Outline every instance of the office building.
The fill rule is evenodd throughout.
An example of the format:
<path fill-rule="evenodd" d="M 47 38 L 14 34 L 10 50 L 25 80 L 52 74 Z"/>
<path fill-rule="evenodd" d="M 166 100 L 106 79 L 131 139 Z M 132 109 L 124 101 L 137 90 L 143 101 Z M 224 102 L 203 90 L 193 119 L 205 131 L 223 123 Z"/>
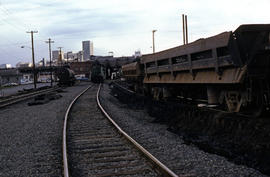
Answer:
<path fill-rule="evenodd" d="M 56 50 L 52 51 L 52 59 L 53 61 L 57 61 L 59 58 L 60 51 L 59 50 Z"/>
<path fill-rule="evenodd" d="M 94 55 L 93 50 L 93 43 L 90 41 L 82 41 L 83 58 L 83 61 L 88 60 L 89 60 L 91 55 Z"/>
<path fill-rule="evenodd" d="M 60 54 L 60 50 L 55 50 L 53 51 L 52 52 L 52 60 L 53 62 L 57 62 L 59 64 L 63 62 L 62 60 L 64 59 L 64 53 L 62 50 Z"/>

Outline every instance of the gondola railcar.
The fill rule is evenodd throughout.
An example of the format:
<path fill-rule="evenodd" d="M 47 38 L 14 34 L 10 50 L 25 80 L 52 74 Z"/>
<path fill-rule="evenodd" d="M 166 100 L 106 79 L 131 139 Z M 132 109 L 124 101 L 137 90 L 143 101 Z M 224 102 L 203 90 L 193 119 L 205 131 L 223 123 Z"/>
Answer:
<path fill-rule="evenodd" d="M 144 74 L 143 65 L 140 64 L 140 61 L 135 62 L 131 63 L 122 66 L 122 73 L 125 79 L 129 86 L 129 90 L 130 89 L 136 92 L 142 93 L 143 91 L 143 82 Z"/>
<path fill-rule="evenodd" d="M 252 24 L 250 25 L 241 25 L 234 31 L 225 32 L 208 38 L 200 39 L 191 43 L 155 53 L 142 56 L 140 62 L 143 68 L 144 78 L 142 82 L 144 89 L 144 93 L 150 95 L 155 99 L 162 99 L 170 97 L 179 98 L 187 98 L 195 100 L 202 100 L 206 101 L 208 105 L 218 106 L 231 112 L 242 112 L 260 114 L 262 111 L 269 110 L 270 100 L 270 24 Z M 128 70 L 123 74 L 129 77 Z"/>

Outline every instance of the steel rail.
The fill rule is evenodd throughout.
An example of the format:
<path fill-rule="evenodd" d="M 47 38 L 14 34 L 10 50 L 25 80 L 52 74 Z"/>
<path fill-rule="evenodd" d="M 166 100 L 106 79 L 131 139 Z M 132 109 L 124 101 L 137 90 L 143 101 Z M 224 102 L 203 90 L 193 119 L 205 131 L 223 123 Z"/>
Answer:
<path fill-rule="evenodd" d="M 31 93 L 18 96 L 3 100 L 0 101 L 0 108 L 1 108 L 17 103 L 23 101 L 27 99 L 29 99 L 38 95 L 45 93 L 49 93 L 54 91 L 60 88 L 51 88 L 49 89 L 38 91 Z"/>
<path fill-rule="evenodd" d="M 65 114 L 64 124 L 63 129 L 63 138 L 62 143 L 63 159 L 64 173 L 64 177 L 69 177 L 68 163 L 67 152 L 66 134 L 67 124 L 67 120 L 71 109 L 74 104 L 78 99 L 80 96 L 84 94 L 87 90 L 93 86 L 94 85 L 91 85 L 89 86 L 73 99 L 73 101 L 72 101 L 67 109 L 66 113 Z"/>
<path fill-rule="evenodd" d="M 40 93 L 48 90 L 52 90 L 56 88 L 48 88 L 50 89 L 46 89 L 32 92 L 28 93 L 15 96 L 16 95 L 10 95 L 10 98 L 0 100 L 0 103 L 9 101 L 20 98 L 24 98 L 23 97 L 32 95 L 36 93 Z"/>
<path fill-rule="evenodd" d="M 151 160 L 153 164 L 157 165 L 161 171 L 167 175 L 167 176 L 178 177 L 178 175 L 177 175 L 167 167 L 150 153 L 138 143 L 132 138 L 124 131 L 120 128 L 116 122 L 111 118 L 101 105 L 99 100 L 99 96 L 101 85 L 100 83 L 96 98 L 97 102 L 97 103 L 99 107 L 102 112 L 106 117 L 117 129 L 120 133 L 134 145 L 150 160 Z"/>
<path fill-rule="evenodd" d="M 130 93 L 133 94 L 135 94 L 135 92 L 126 88 L 115 82 L 112 83 L 117 86 L 118 87 L 119 87 L 124 90 L 125 90 Z"/>

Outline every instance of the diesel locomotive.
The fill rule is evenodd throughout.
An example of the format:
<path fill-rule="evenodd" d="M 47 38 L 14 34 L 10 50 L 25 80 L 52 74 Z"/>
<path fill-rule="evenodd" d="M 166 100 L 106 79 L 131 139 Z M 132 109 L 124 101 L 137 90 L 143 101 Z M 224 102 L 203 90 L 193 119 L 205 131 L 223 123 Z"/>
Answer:
<path fill-rule="evenodd" d="M 190 43 L 151 54 L 143 55 L 139 61 L 123 66 L 122 69 L 123 75 L 128 82 L 132 83 L 135 91 L 143 93 L 157 100 L 170 98 L 187 99 L 196 101 L 210 107 L 214 106 L 230 112 L 239 112 L 247 114 L 258 115 L 265 111 L 269 112 L 270 100 L 270 24 L 249 24 L 240 26 L 234 31 L 224 32 L 214 36 L 206 38 L 202 38 Z"/>
<path fill-rule="evenodd" d="M 98 62 L 94 62 L 92 66 L 91 72 L 90 75 L 91 81 L 94 83 L 103 83 L 104 79 L 106 78 L 106 74 L 105 67 Z"/>

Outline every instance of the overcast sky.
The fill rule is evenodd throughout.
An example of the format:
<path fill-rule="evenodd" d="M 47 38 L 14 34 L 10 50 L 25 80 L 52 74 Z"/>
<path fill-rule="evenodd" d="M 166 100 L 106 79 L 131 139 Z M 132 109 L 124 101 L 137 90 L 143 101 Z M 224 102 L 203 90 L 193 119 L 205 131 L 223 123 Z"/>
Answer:
<path fill-rule="evenodd" d="M 193 41 L 199 38 L 211 36 L 226 31 L 233 31 L 241 24 L 264 23 L 270 23 L 270 0 L 205 0 L 96 0 L 7 0 L 0 0 L 0 64 L 7 63 L 14 65 L 20 61 L 27 62 L 31 62 L 31 52 L 30 48 L 21 48 L 22 45 L 30 47 L 31 45 L 30 35 L 25 31 L 35 30 L 39 33 L 34 34 L 35 52 L 35 57 L 37 61 L 43 58 L 48 58 L 48 44 L 44 43 L 49 37 L 56 42 L 51 46 L 54 51 L 59 47 L 63 47 L 64 52 L 70 51 L 77 52 L 82 48 L 81 40 L 91 40 L 94 44 L 94 55 L 108 55 L 108 51 L 113 51 L 115 56 L 129 56 L 134 54 L 134 51 L 140 49 L 143 54 L 151 53 L 152 49 L 152 30 L 156 29 L 155 37 L 156 51 L 158 51 L 177 46 L 182 44 L 182 20 L 181 14 L 186 14 L 188 17 L 189 41 Z"/>

